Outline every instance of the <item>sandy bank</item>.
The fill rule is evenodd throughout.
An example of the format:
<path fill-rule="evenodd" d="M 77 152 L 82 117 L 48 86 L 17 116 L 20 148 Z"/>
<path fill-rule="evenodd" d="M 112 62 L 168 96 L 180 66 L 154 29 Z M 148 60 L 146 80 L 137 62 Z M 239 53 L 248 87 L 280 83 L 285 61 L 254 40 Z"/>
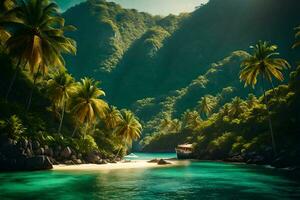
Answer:
<path fill-rule="evenodd" d="M 111 163 L 99 165 L 97 164 L 90 164 L 70 165 L 55 165 L 53 166 L 53 170 L 59 170 L 63 171 L 68 170 L 85 170 L 89 171 L 100 170 L 108 170 L 123 169 L 127 169 L 146 168 L 165 167 L 171 167 L 180 165 L 184 165 L 188 164 L 187 161 L 168 161 L 172 164 L 164 165 L 159 165 L 156 163 L 148 163 L 147 160 L 136 160 L 129 162 L 125 162 Z"/>

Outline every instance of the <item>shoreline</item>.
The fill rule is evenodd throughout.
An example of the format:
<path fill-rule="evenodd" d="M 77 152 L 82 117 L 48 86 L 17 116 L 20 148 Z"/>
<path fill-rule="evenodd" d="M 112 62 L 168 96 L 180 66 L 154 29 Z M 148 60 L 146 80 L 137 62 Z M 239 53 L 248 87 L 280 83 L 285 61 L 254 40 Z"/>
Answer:
<path fill-rule="evenodd" d="M 179 161 L 171 160 L 173 161 L 168 160 L 169 164 L 160 165 L 156 163 L 152 163 L 147 160 L 133 160 L 129 162 L 128 162 L 106 163 L 108 164 L 89 164 L 69 165 L 60 164 L 58 165 L 53 165 L 53 169 L 50 170 L 59 171 L 103 171 L 110 170 L 129 169 L 141 169 L 156 168 L 169 167 L 182 166 L 186 165 L 190 163 L 190 161 Z"/>

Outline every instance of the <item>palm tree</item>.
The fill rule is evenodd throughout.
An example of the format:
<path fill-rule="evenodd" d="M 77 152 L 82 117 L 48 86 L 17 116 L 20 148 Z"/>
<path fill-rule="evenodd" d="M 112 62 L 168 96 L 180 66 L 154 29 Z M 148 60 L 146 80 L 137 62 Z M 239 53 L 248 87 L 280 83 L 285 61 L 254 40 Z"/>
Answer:
<path fill-rule="evenodd" d="M 105 121 L 105 124 L 108 129 L 112 129 L 116 128 L 118 124 L 122 121 L 122 116 L 120 111 L 114 106 L 109 106 L 109 108 L 107 110 L 104 121 Z"/>
<path fill-rule="evenodd" d="M 259 101 L 255 95 L 253 94 L 248 94 L 247 101 L 247 105 L 249 109 L 250 109 L 259 105 Z"/>
<path fill-rule="evenodd" d="M 77 123 L 86 125 L 86 128 L 85 133 L 87 130 L 88 126 L 93 124 L 95 123 L 97 118 L 104 119 L 106 110 L 108 108 L 108 104 L 103 100 L 98 97 L 105 96 L 105 92 L 99 88 L 98 87 L 99 82 L 95 81 L 89 78 L 85 78 L 80 81 L 77 86 L 76 90 L 71 98 L 70 108 L 75 118 Z"/>
<path fill-rule="evenodd" d="M 198 103 L 199 107 L 199 111 L 201 115 L 205 115 L 207 117 L 211 114 L 212 110 L 214 107 L 213 103 L 209 98 L 208 96 L 203 96 L 205 97 L 202 97 L 200 101 Z"/>
<path fill-rule="evenodd" d="M 168 116 L 166 117 L 161 120 L 160 119 L 159 129 L 164 132 L 168 132 L 170 128 L 172 123 L 172 119 Z"/>
<path fill-rule="evenodd" d="M 118 136 L 119 136 L 123 139 L 125 146 L 130 145 L 131 145 L 133 140 L 136 140 L 140 138 L 142 130 L 142 126 L 131 111 L 127 110 L 122 110 L 122 118 L 120 123 L 115 128 L 113 133 Z M 121 148 L 120 148 L 116 155 L 116 157 L 117 157 Z"/>
<path fill-rule="evenodd" d="M 18 59 L 18 63 L 16 67 L 15 73 L 12 79 L 6 95 L 8 97 L 14 83 L 17 74 L 20 68 L 20 64 L 23 62 L 25 67 L 28 64 L 30 71 L 34 76 L 33 86 L 35 84 L 38 72 L 46 73 L 48 67 L 55 67 L 60 68 L 64 67 L 64 61 L 62 54 L 67 53 L 76 54 L 76 46 L 75 41 L 64 36 L 64 32 L 67 30 L 75 30 L 74 26 L 64 26 L 64 19 L 58 15 L 58 6 L 54 3 L 47 0 L 29 0 L 27 1 L 20 1 L 20 5 L 10 11 L 10 15 L 17 16 L 13 18 L 9 18 L 2 23 L 10 32 L 11 36 L 6 43 L 6 45 L 9 51 L 10 55 Z M 33 90 L 32 90 L 29 95 L 27 110 L 30 107 Z"/>
<path fill-rule="evenodd" d="M 235 118 L 239 117 L 247 108 L 247 105 L 245 101 L 243 101 L 240 97 L 237 97 L 233 98 L 233 99 L 229 108 L 229 114 Z"/>
<path fill-rule="evenodd" d="M 66 106 L 67 103 L 72 93 L 75 89 L 74 79 L 67 73 L 65 72 L 60 71 L 51 75 L 50 74 L 50 78 L 47 82 L 47 93 L 53 104 L 55 109 L 59 109 L 61 110 L 59 127 L 58 132 L 60 135 L 63 122 Z"/>
<path fill-rule="evenodd" d="M 300 39 L 300 26 L 299 26 L 295 28 L 296 32 L 295 37 L 296 39 Z M 296 48 L 300 46 L 300 40 L 296 41 L 292 48 Z"/>
<path fill-rule="evenodd" d="M 199 127 L 200 123 L 201 123 L 201 119 L 200 114 L 196 111 L 190 111 L 189 109 L 185 111 L 182 116 L 183 127 L 187 129 L 192 129 L 192 130 L 198 127 Z"/>
<path fill-rule="evenodd" d="M 257 77 L 260 76 L 261 78 L 263 90 L 264 100 L 267 107 L 269 119 L 269 126 L 272 142 L 273 150 L 276 155 L 276 147 L 271 118 L 268 105 L 268 101 L 266 95 L 265 80 L 269 81 L 273 85 L 272 80 L 274 76 L 278 81 L 283 81 L 284 79 L 283 75 L 281 71 L 289 67 L 290 67 L 289 63 L 285 60 L 281 58 L 278 58 L 279 53 L 275 51 L 277 50 L 277 45 L 272 45 L 267 42 L 260 41 L 254 46 L 249 47 L 253 50 L 252 54 L 248 54 L 248 56 L 242 61 L 241 65 L 240 80 L 245 82 L 245 87 L 249 85 L 253 87 L 257 84 Z"/>

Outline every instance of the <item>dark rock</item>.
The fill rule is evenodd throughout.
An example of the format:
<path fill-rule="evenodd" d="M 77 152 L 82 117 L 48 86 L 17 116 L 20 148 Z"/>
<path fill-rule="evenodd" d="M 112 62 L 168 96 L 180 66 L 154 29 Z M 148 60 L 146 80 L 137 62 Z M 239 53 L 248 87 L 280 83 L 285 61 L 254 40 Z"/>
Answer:
<path fill-rule="evenodd" d="M 61 157 L 65 158 L 69 158 L 71 156 L 72 152 L 70 148 L 69 147 L 65 147 L 67 148 L 64 148 L 60 155 L 61 155 Z"/>
<path fill-rule="evenodd" d="M 80 153 L 76 156 L 80 159 L 82 159 L 82 154 Z"/>
<path fill-rule="evenodd" d="M 38 148 L 36 151 L 36 155 L 44 155 L 45 153 L 45 152 L 44 148 L 40 147 L 42 148 Z"/>
<path fill-rule="evenodd" d="M 56 146 L 54 152 L 54 157 L 59 157 L 61 153 L 62 149 L 61 146 Z"/>
<path fill-rule="evenodd" d="M 28 157 L 32 157 L 33 155 L 33 153 L 30 148 L 27 148 L 25 152 Z"/>
<path fill-rule="evenodd" d="M 236 155 L 234 156 L 233 156 L 229 158 L 225 159 L 225 161 L 230 162 L 243 162 L 246 160 L 240 155 Z"/>
<path fill-rule="evenodd" d="M 172 163 L 165 161 L 167 160 L 161 159 L 156 163 L 159 165 L 165 165 L 170 164 Z"/>
<path fill-rule="evenodd" d="M 72 160 L 68 160 L 64 162 L 64 164 L 69 165 L 74 165 L 75 164 Z"/>
<path fill-rule="evenodd" d="M 32 142 L 32 149 L 35 150 L 36 150 L 40 148 L 40 143 L 39 142 L 35 140 L 35 141 Z"/>
<path fill-rule="evenodd" d="M 25 166 L 26 170 L 41 170 L 52 169 L 53 167 L 53 166 L 50 160 L 47 156 L 36 156 L 26 159 L 26 161 Z"/>
<path fill-rule="evenodd" d="M 71 155 L 71 160 L 76 160 L 77 159 L 75 155 Z"/>
<path fill-rule="evenodd" d="M 153 159 L 149 161 L 147 162 L 149 163 L 158 163 L 160 161 L 157 159 Z"/>
<path fill-rule="evenodd" d="M 46 145 L 45 148 L 45 155 L 52 157 L 53 157 L 54 154 L 52 148 L 51 148 Z"/>
<path fill-rule="evenodd" d="M 100 157 L 96 154 L 94 153 L 96 152 L 90 152 L 86 157 L 86 161 L 90 163 L 96 163 L 99 159 L 100 161 Z"/>
<path fill-rule="evenodd" d="M 24 138 L 20 139 L 20 141 L 18 143 L 18 147 L 24 149 L 26 149 L 27 148 L 29 143 L 27 139 L 22 139 Z"/>
<path fill-rule="evenodd" d="M 82 161 L 80 159 L 76 159 L 72 161 L 76 164 L 82 164 Z"/>

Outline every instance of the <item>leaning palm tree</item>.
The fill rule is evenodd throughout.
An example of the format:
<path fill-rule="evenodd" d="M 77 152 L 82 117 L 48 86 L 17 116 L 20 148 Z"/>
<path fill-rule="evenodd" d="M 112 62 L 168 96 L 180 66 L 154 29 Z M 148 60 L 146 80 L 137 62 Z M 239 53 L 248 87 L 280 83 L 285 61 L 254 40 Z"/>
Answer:
<path fill-rule="evenodd" d="M 31 73 L 32 73 L 34 78 L 33 85 L 34 85 L 38 76 L 39 72 L 46 73 L 48 68 L 51 67 L 62 68 L 64 65 L 64 61 L 62 54 L 67 53 L 76 54 L 76 46 L 75 41 L 64 36 L 64 32 L 67 30 L 75 30 L 74 26 L 64 26 L 64 19 L 58 15 L 58 6 L 54 3 L 47 0 L 28 0 L 26 1 L 20 1 L 20 5 L 10 11 L 8 15 L 17 16 L 12 18 L 8 18 L 2 22 L 3 26 L 7 28 L 10 32 L 11 36 L 6 43 L 10 55 L 18 60 L 15 72 L 8 89 L 6 97 L 8 97 L 14 83 L 17 74 L 20 69 L 20 64 L 24 62 L 24 66 L 28 65 Z M 28 100 L 27 109 L 29 109 L 31 102 L 32 94 L 31 90 Z"/>
<path fill-rule="evenodd" d="M 203 96 L 205 97 L 202 97 L 200 101 L 198 103 L 199 107 L 199 111 L 201 115 L 205 115 L 207 117 L 211 114 L 212 110 L 214 107 L 213 103 L 211 101 L 208 96 Z"/>
<path fill-rule="evenodd" d="M 136 140 L 140 138 L 142 129 L 142 126 L 131 111 L 127 110 L 123 110 L 122 113 L 122 118 L 121 122 L 117 125 L 113 133 L 121 137 L 125 143 L 126 144 L 131 145 L 133 140 Z"/>
<path fill-rule="evenodd" d="M 47 93 L 52 103 L 55 110 L 61 110 L 59 127 L 58 128 L 58 132 L 60 135 L 63 122 L 65 112 L 67 103 L 69 101 L 71 94 L 75 91 L 75 87 L 74 80 L 69 74 L 63 71 L 60 71 L 50 75 L 50 79 L 47 82 Z"/>
<path fill-rule="evenodd" d="M 300 45 L 300 30 L 300 26 L 299 26 L 295 28 L 296 32 L 295 37 L 297 39 L 299 39 L 299 40 L 297 40 L 293 46 L 293 48 L 299 47 Z"/>
<path fill-rule="evenodd" d="M 245 87 L 249 85 L 253 87 L 257 84 L 257 79 L 259 75 L 262 83 L 263 90 L 264 100 L 267 107 L 269 119 L 269 126 L 272 142 L 273 150 L 276 155 L 276 147 L 274 135 L 273 130 L 272 122 L 269 110 L 267 97 L 266 96 L 266 92 L 265 81 L 269 81 L 273 86 L 273 77 L 280 81 L 284 81 L 284 77 L 281 71 L 285 69 L 290 67 L 289 63 L 283 59 L 278 57 L 279 53 L 275 51 L 277 50 L 277 45 L 272 45 L 267 42 L 260 41 L 254 46 L 249 47 L 253 50 L 252 54 L 248 54 L 248 56 L 242 61 L 241 65 L 240 80 L 245 82 Z"/>
<path fill-rule="evenodd" d="M 107 109 L 104 121 L 106 126 L 108 129 L 112 129 L 116 128 L 118 124 L 122 121 L 122 116 L 120 111 L 114 106 L 109 106 L 109 108 Z"/>
<path fill-rule="evenodd" d="M 85 135 L 88 128 L 88 126 L 93 125 L 96 121 L 97 118 L 104 119 L 106 110 L 108 108 L 108 104 L 103 100 L 98 97 L 105 96 L 105 92 L 99 88 L 98 87 L 99 82 L 95 81 L 92 79 L 88 78 L 84 78 L 79 82 L 75 92 L 74 93 L 71 98 L 70 107 L 73 114 L 77 123 L 75 123 L 81 125 L 86 124 Z"/>

